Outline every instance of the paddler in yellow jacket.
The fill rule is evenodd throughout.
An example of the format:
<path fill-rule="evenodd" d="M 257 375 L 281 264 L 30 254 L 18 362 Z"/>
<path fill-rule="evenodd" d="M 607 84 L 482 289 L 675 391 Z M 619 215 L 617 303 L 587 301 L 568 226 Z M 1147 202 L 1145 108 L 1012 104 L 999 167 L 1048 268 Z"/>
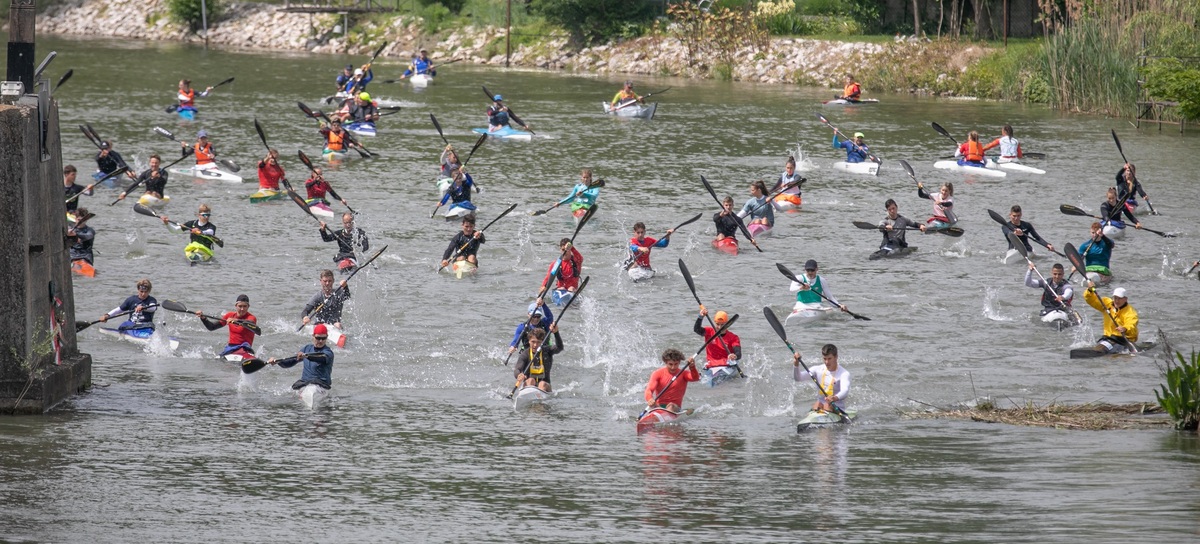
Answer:
<path fill-rule="evenodd" d="M 1110 353 L 1119 353 L 1128 350 L 1130 344 L 1136 342 L 1138 338 L 1138 315 L 1135 309 L 1128 304 L 1126 289 L 1119 287 L 1113 290 L 1112 298 L 1101 298 L 1096 294 L 1094 282 L 1087 281 L 1088 287 L 1084 293 L 1084 299 L 1089 305 L 1107 315 L 1104 318 L 1104 336 L 1098 340 L 1095 350 Z"/>
<path fill-rule="evenodd" d="M 616 93 L 611 102 L 612 108 L 623 107 L 633 102 L 644 103 L 644 99 L 633 91 L 633 83 L 630 79 L 624 82 L 624 87 Z"/>

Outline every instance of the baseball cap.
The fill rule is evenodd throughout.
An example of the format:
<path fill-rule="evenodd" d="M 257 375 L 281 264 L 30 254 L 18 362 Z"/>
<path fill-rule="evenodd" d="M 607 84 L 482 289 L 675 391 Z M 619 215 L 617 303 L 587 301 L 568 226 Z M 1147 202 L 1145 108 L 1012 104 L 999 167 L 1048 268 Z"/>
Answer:
<path fill-rule="evenodd" d="M 865 138 L 865 135 L 861 132 L 856 132 L 854 135 L 855 138 Z"/>
<path fill-rule="evenodd" d="M 205 138 L 209 135 L 208 134 L 205 130 L 201 130 L 197 132 L 197 138 Z"/>
<path fill-rule="evenodd" d="M 358 68 L 354 70 L 353 75 L 363 75 L 364 73 L 362 69 L 360 68 Z"/>
<path fill-rule="evenodd" d="M 1115 298 L 1127 298 L 1126 288 L 1118 287 L 1113 290 L 1112 296 Z"/>
<path fill-rule="evenodd" d="M 818 263 L 814 259 L 810 259 L 805 262 L 804 269 L 807 270 L 818 270 Z"/>
<path fill-rule="evenodd" d="M 366 92 L 363 92 L 358 95 L 358 98 L 364 101 L 370 101 L 371 99 L 370 95 Z"/>
<path fill-rule="evenodd" d="M 497 94 L 493 96 L 494 101 L 501 101 L 503 100 L 502 95 L 498 94 Z"/>
<path fill-rule="evenodd" d="M 531 315 L 544 316 L 544 312 L 543 312 L 542 308 L 535 303 L 531 303 L 528 308 L 528 313 Z"/>
<path fill-rule="evenodd" d="M 725 323 L 728 319 L 728 314 L 724 311 L 718 311 L 714 316 L 714 322 L 719 325 Z"/>
<path fill-rule="evenodd" d="M 313 329 L 313 336 L 328 336 L 328 330 L 325 324 L 321 323 L 314 326 Z"/>

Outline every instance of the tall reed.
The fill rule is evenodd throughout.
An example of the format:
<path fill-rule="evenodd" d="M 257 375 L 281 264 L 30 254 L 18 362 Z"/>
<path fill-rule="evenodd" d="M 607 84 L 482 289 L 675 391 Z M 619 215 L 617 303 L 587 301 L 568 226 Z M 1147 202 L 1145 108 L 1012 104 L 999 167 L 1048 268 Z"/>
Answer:
<path fill-rule="evenodd" d="M 1133 116 L 1136 110 L 1137 92 L 1137 51 L 1128 38 L 1124 39 L 1117 23 L 1089 16 L 1085 16 L 1072 24 L 1047 37 L 1043 50 L 1044 73 L 1051 88 L 1050 105 L 1061 110 L 1101 113 L 1116 116 Z"/>

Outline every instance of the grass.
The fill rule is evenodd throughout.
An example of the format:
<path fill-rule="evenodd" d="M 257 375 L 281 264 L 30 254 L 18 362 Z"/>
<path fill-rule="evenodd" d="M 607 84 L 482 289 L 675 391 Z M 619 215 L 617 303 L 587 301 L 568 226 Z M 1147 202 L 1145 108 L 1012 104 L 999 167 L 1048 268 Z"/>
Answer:
<path fill-rule="evenodd" d="M 1098 403 L 1090 403 L 1082 405 L 1067 405 L 1052 403 L 1040 406 L 1028 401 L 1023 405 L 1014 404 L 1012 408 L 1000 408 L 989 402 L 981 402 L 977 407 L 933 411 L 905 412 L 906 417 L 919 418 L 942 418 L 967 419 L 979 422 L 1064 429 L 1089 430 L 1137 429 L 1169 427 L 1173 421 L 1164 417 L 1148 417 L 1144 416 L 1162 414 L 1163 410 L 1155 404 L 1128 404 L 1118 405 Z"/>

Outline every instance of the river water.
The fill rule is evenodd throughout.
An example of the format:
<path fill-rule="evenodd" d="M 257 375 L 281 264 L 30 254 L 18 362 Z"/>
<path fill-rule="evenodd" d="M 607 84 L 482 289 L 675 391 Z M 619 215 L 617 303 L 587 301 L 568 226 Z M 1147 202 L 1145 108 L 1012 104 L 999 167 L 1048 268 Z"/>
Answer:
<path fill-rule="evenodd" d="M 1006 246 L 985 209 L 1004 212 L 1015 203 L 1054 245 L 1084 242 L 1090 221 L 1057 212 L 1063 202 L 1096 211 L 1121 162 L 1108 132 L 1117 129 L 1161 216 L 1143 216 L 1146 226 L 1181 234 L 1172 240 L 1137 231 L 1118 242 L 1113 268 L 1141 316 L 1143 340 L 1155 340 L 1159 329 L 1183 352 L 1197 343 L 1196 279 L 1181 276 L 1197 254 L 1198 187 L 1188 160 L 1200 147 L 1196 132 L 1136 131 L 1126 122 L 1016 105 L 879 94 L 882 105 L 852 109 L 819 106 L 829 90 L 784 86 L 637 78 L 642 93 L 670 86 L 653 122 L 629 122 L 599 114 L 622 78 L 452 66 L 426 91 L 374 82 L 371 95 L 403 107 L 367 145 L 382 157 L 332 166 L 327 177 L 356 210 L 375 247 L 389 246 L 374 268 L 355 277 L 345 320 L 352 339 L 337 356 L 332 404 L 314 413 L 304 409 L 289 387 L 300 371 L 269 368 L 244 381 L 235 365 L 214 360 L 225 332 L 207 332 L 195 317 L 159 311 L 163 329 L 183 342 L 177 353 L 115 341 L 91 329 L 81 334 L 81 348 L 93 355 L 95 387 L 42 417 L 0 418 L 0 540 L 9 541 L 562 541 L 877 541 L 1075 542 L 1186 541 L 1200 535 L 1200 440 L 1164 429 L 1093 432 L 1014 427 L 968 421 L 912 419 L 906 413 L 994 398 L 998 405 L 1153 402 L 1162 354 L 1072 362 L 1066 354 L 1100 336 L 1100 314 L 1080 303 L 1086 326 L 1060 333 L 1037 324 L 1038 292 L 1022 286 L 1023 266 L 1000 264 Z M 58 50 L 53 77 L 74 66 L 75 78 L 61 89 L 64 161 L 90 173 L 94 149 L 74 127 L 86 121 L 142 167 L 151 152 L 175 155 L 174 145 L 150 131 L 157 124 L 188 138 L 206 128 L 221 154 L 243 165 L 245 185 L 171 179 L 167 214 L 182 221 L 207 202 L 226 245 L 213 265 L 189 267 L 180 254 L 185 239 L 125 205 L 107 207 L 116 190 L 105 189 L 83 203 L 97 213 L 97 277 L 75 280 L 79 319 L 94 319 L 132 293 L 136 278 L 152 278 L 155 294 L 213 314 L 230 310 L 237 294 L 247 293 L 265 333 L 255 345 L 263 356 L 287 356 L 307 342 L 295 329 L 303 305 L 335 251 L 318 237 L 315 223 L 288 201 L 250 205 L 254 162 L 263 154 L 251 121 L 260 119 L 294 183 L 305 178 L 296 150 L 319 156 L 319 135 L 294 102 L 318 106 L 339 66 L 362 58 L 214 51 L 173 44 L 46 39 L 38 51 Z M 527 214 L 565 196 L 584 166 L 607 180 L 598 214 L 576 239 L 592 281 L 561 323 L 566 346 L 553 373 L 559 396 L 542 409 L 513 413 L 504 348 L 572 223 L 563 207 L 539 218 Z M 488 142 L 469 163 L 480 186 L 481 226 L 513 202 L 518 209 L 488 230 L 478 277 L 460 281 L 433 271 L 457 224 L 431 219 L 439 139 L 427 117 L 433 111 L 456 147 L 469 148 L 486 106 L 480 85 L 502 94 L 539 135 L 530 143 Z M 653 236 L 697 213 L 715 209 L 698 176 L 743 202 L 749 180 L 774 177 L 799 145 L 807 178 L 803 213 L 782 215 L 760 252 L 729 257 L 708 247 L 714 229 L 706 216 L 654 252 L 655 280 L 633 285 L 617 268 L 633 222 L 644 220 Z M 679 428 L 636 436 L 645 380 L 668 346 L 694 353 L 702 341 L 691 332 L 697 308 L 675 264 L 685 259 L 706 305 L 739 314 L 747 378 L 712 389 L 693 383 L 685 402 L 700 414 Z M 774 263 L 799 271 L 808 258 L 817 259 L 836 296 L 870 322 L 840 317 L 787 331 L 812 365 L 823 343 L 836 343 L 855 383 L 851 402 L 861 416 L 851 428 L 795 432 L 815 393 L 810 383 L 792 381 L 789 352 L 761 316 L 764 304 L 785 316 L 794 298 Z M 931 210 L 895 161 L 907 159 L 928 187 L 954 181 L 963 237 L 909 235 L 920 251 L 904 260 L 868 261 L 879 236 L 849 223 L 880 220 L 886 198 L 896 198 L 902 214 L 923 220 Z M 1044 176 L 1013 174 L 1003 180 L 973 179 L 931 167 L 952 145 L 928 127 L 935 120 L 961 138 L 974 127 L 995 138 L 1002 123 L 1013 123 L 1027 150 L 1049 153 Z M 833 172 L 837 156 L 817 111 L 848 132 L 861 131 L 886 163 L 878 178 Z M 181 76 L 204 86 L 232 76 L 238 81 L 201 100 L 198 122 L 183 125 L 164 111 Z M 398 76 L 398 62 L 379 65 L 378 80 Z"/>

